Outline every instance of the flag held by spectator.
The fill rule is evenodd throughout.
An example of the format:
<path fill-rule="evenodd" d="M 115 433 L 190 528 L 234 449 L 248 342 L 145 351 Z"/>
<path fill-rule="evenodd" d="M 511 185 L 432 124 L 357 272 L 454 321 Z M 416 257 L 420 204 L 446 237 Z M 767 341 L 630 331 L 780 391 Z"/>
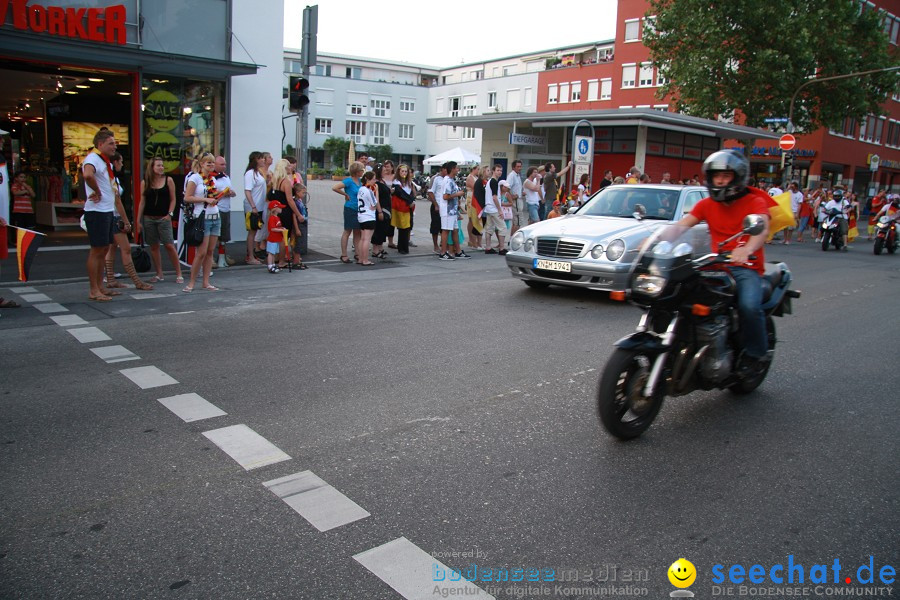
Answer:
<path fill-rule="evenodd" d="M 43 240 L 44 234 L 30 230 L 17 227 L 13 227 L 17 232 L 16 246 L 17 250 L 17 259 L 19 274 L 19 281 L 27 282 L 28 280 L 30 269 L 37 251 Z"/>
<path fill-rule="evenodd" d="M 770 218 L 768 239 L 771 240 L 776 233 L 788 227 L 796 227 L 797 223 L 793 212 L 791 208 L 791 195 L 789 191 L 769 199 L 769 214 Z"/>

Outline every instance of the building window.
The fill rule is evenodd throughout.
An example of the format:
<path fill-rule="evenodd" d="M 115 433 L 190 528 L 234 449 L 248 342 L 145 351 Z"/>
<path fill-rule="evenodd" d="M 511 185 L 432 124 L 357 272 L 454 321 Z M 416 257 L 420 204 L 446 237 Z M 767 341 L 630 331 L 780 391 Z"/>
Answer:
<path fill-rule="evenodd" d="M 570 87 L 570 83 L 561 83 L 559 86 L 559 103 L 568 103 L 569 101 Z"/>
<path fill-rule="evenodd" d="M 579 82 L 572 82 L 571 87 L 571 102 L 580 102 L 581 98 L 581 90 L 582 82 L 578 81 Z"/>
<path fill-rule="evenodd" d="M 450 99 L 449 116 L 452 118 L 458 117 L 460 113 L 461 99 L 460 97 L 451 97 Z"/>
<path fill-rule="evenodd" d="M 402 112 L 415 112 L 415 102 L 411 100 L 400 100 L 399 105 L 399 110 Z"/>
<path fill-rule="evenodd" d="M 548 87 L 548 104 L 554 104 L 558 103 L 558 92 L 559 92 L 557 84 L 550 84 Z"/>
<path fill-rule="evenodd" d="M 877 119 L 875 125 L 875 131 L 873 137 L 873 142 L 876 144 L 881 144 L 882 140 L 882 136 L 886 119 L 887 118 L 881 117 Z"/>
<path fill-rule="evenodd" d="M 372 116 L 387 118 L 390 118 L 390 101 L 382 99 L 373 99 L 369 102 L 372 109 Z"/>
<path fill-rule="evenodd" d="M 499 77 L 500 73 L 500 67 L 496 67 L 496 66 L 492 68 L 492 77 Z"/>
<path fill-rule="evenodd" d="M 515 74 L 515 65 L 508 65 L 503 67 L 503 76 L 507 76 Z"/>
<path fill-rule="evenodd" d="M 587 101 L 595 101 L 599 100 L 599 80 L 588 80 L 588 94 Z"/>
<path fill-rule="evenodd" d="M 900 122 L 891 120 L 888 125 L 888 129 L 887 136 L 885 140 L 885 145 L 896 148 L 900 146 Z"/>
<path fill-rule="evenodd" d="M 489 109 L 493 108 L 497 108 L 497 92 L 488 92 L 488 98 L 487 105 Z"/>
<path fill-rule="evenodd" d="M 312 67 L 311 74 L 321 76 L 331 76 L 332 72 L 332 65 L 316 65 Z"/>
<path fill-rule="evenodd" d="M 640 40 L 640 19 L 631 19 L 625 21 L 625 25 L 624 42 L 635 42 Z"/>
<path fill-rule="evenodd" d="M 645 17 L 644 22 L 644 33 L 645 37 L 648 32 L 653 33 L 655 32 L 655 22 L 656 16 L 651 16 L 649 17 Z"/>
<path fill-rule="evenodd" d="M 389 142 L 389 123 L 383 122 L 373 122 L 371 125 L 371 131 L 372 143 L 378 145 L 383 145 Z"/>
<path fill-rule="evenodd" d="M 635 87 L 636 69 L 636 65 L 631 64 L 629 65 L 623 65 L 622 72 L 622 88 L 631 88 Z"/>
<path fill-rule="evenodd" d="M 663 86 L 667 84 L 668 80 L 659 69 L 657 69 L 656 74 L 656 86 Z"/>
<path fill-rule="evenodd" d="M 365 143 L 366 129 L 367 122 L 363 121 L 354 121 L 348 120 L 346 123 L 346 134 L 357 144 Z"/>
<path fill-rule="evenodd" d="M 652 64 L 653 63 L 642 63 L 640 69 L 640 76 L 639 87 L 648 87 L 653 85 L 653 74 L 654 70 Z"/>
<path fill-rule="evenodd" d="M 463 116 L 475 116 L 477 113 L 477 108 L 475 96 L 466 97 L 466 103 L 463 107 Z M 475 139 L 475 129 L 470 127 L 464 127 L 462 134 L 462 139 Z"/>
<path fill-rule="evenodd" d="M 352 115 L 361 116 L 366 114 L 366 108 L 364 105 L 356 104 L 347 104 L 347 114 Z"/>
<path fill-rule="evenodd" d="M 600 100 L 610 100 L 612 91 L 612 79 L 605 79 L 601 81 Z"/>
<path fill-rule="evenodd" d="M 361 68 L 355 67 L 346 67 L 346 73 L 345 77 L 351 79 L 361 79 Z"/>
<path fill-rule="evenodd" d="M 529 87 L 524 89 L 524 106 L 528 107 L 533 105 L 533 89 Z"/>
<path fill-rule="evenodd" d="M 332 119 L 321 119 L 317 118 L 315 121 L 315 133 L 319 134 L 330 135 L 332 132 Z"/>
<path fill-rule="evenodd" d="M 472 79 L 475 80 L 479 80 L 483 79 L 484 75 L 483 69 L 482 70 L 476 71 L 472 72 Z"/>
<path fill-rule="evenodd" d="M 435 112 L 438 114 L 443 114 L 444 112 L 444 98 L 437 98 L 436 101 Z"/>
<path fill-rule="evenodd" d="M 414 139 L 414 125 L 408 124 L 399 124 L 399 130 L 398 139 L 410 140 Z"/>
<path fill-rule="evenodd" d="M 329 89 L 317 88 L 313 96 L 317 105 L 332 106 L 334 102 L 334 89 Z"/>

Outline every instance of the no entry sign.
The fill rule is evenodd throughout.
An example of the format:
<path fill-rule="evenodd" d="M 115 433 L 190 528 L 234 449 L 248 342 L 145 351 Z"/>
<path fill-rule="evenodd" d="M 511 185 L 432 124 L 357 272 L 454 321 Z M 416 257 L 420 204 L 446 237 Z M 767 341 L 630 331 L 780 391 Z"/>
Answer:
<path fill-rule="evenodd" d="M 779 145 L 782 150 L 787 151 L 791 150 L 795 147 L 796 143 L 795 137 L 791 134 L 784 134 L 779 140 Z"/>

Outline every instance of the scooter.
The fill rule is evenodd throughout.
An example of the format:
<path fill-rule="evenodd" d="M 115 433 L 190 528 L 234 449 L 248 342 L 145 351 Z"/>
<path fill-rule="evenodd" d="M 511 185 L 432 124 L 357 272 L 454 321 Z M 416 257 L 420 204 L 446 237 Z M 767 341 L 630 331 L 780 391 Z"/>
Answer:
<path fill-rule="evenodd" d="M 883 215 L 875 226 L 875 238 L 873 250 L 875 255 L 880 255 L 883 249 L 886 249 L 889 254 L 893 254 L 897 251 L 898 245 L 898 241 L 896 227 L 897 227 L 896 220 Z"/>
<path fill-rule="evenodd" d="M 822 224 L 822 250 L 827 252 L 829 245 L 833 245 L 836 250 L 841 250 L 843 243 L 843 237 L 840 232 L 840 219 L 841 212 L 834 207 L 826 213 L 826 217 Z"/>

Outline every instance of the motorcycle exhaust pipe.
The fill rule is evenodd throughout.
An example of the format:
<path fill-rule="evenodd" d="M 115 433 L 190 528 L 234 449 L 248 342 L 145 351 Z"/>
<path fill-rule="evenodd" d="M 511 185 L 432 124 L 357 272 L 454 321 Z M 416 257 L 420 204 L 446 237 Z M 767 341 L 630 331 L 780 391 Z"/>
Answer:
<path fill-rule="evenodd" d="M 678 392 L 681 393 L 685 391 L 689 382 L 700 362 L 709 348 L 709 345 L 705 345 L 694 355 L 687 367 L 684 374 L 680 380 L 677 387 Z"/>

